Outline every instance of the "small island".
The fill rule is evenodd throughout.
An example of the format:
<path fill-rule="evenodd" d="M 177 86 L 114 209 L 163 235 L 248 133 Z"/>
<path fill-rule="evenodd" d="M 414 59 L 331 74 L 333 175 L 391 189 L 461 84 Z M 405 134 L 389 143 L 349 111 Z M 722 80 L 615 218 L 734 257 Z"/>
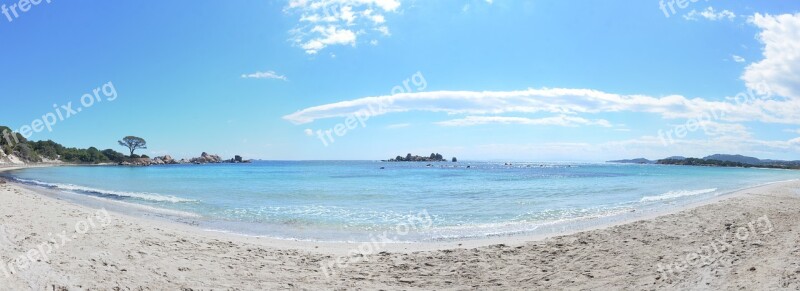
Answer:
<path fill-rule="evenodd" d="M 415 155 L 408 153 L 406 157 L 398 156 L 392 159 L 384 160 L 390 162 L 445 162 L 447 161 L 441 154 L 437 153 L 432 153 L 427 157 Z M 457 158 L 453 157 L 451 162 L 457 162 Z"/>

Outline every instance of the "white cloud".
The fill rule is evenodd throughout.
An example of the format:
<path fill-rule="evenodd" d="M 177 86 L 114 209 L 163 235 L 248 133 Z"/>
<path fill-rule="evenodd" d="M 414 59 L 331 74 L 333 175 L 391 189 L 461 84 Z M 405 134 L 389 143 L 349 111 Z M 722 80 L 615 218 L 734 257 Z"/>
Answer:
<path fill-rule="evenodd" d="M 329 45 L 355 45 L 356 38 L 356 34 L 350 30 L 346 29 L 340 29 L 332 25 L 326 27 L 320 26 L 315 26 L 311 31 L 320 34 L 320 37 L 310 40 L 302 45 L 302 48 L 309 54 L 315 54 Z"/>
<path fill-rule="evenodd" d="M 277 74 L 275 71 L 273 71 L 259 72 L 261 71 L 253 73 L 247 74 L 243 74 L 242 73 L 241 78 L 265 79 L 274 79 L 286 81 L 288 80 L 285 76 Z"/>
<path fill-rule="evenodd" d="M 367 18 L 371 20 L 376 24 L 381 24 L 385 22 L 385 18 L 383 15 L 379 14 L 373 14 L 373 10 L 371 9 L 367 9 L 362 12 L 362 15 Z"/>
<path fill-rule="evenodd" d="M 735 19 L 736 15 L 734 12 L 727 10 L 715 11 L 714 7 L 709 7 L 704 10 L 698 11 L 693 9 L 688 13 L 683 16 L 685 20 L 691 20 L 695 21 L 701 18 L 712 21 L 725 20 L 731 20 Z"/>
<path fill-rule="evenodd" d="M 654 97 L 642 95 L 621 95 L 586 89 L 544 88 L 512 91 L 431 91 L 361 98 L 307 108 L 285 116 L 282 118 L 297 124 L 309 123 L 319 119 L 347 116 L 370 107 L 383 109 L 373 115 L 413 111 L 439 112 L 453 114 L 485 115 L 511 113 L 532 113 L 543 112 L 561 114 L 596 113 L 607 112 L 640 112 L 657 114 L 667 119 L 687 118 L 697 118 L 714 113 L 724 112 L 722 120 L 730 121 L 759 120 L 766 122 L 785 123 L 800 123 L 800 103 L 794 104 L 772 100 L 753 99 L 751 103 L 739 105 L 733 102 L 709 101 L 698 98 L 690 99 L 677 95 Z"/>
<path fill-rule="evenodd" d="M 366 34 L 370 31 L 374 31 L 386 36 L 390 35 L 389 29 L 386 25 L 385 13 L 396 13 L 401 5 L 400 0 L 291 0 L 285 9 L 287 13 L 294 15 L 300 15 L 298 26 L 290 31 L 294 43 L 305 50 L 309 54 L 316 54 L 320 51 L 330 46 L 341 45 L 348 45 L 355 46 L 359 35 Z"/>
<path fill-rule="evenodd" d="M 742 63 L 746 61 L 743 57 L 736 55 L 732 55 L 732 59 L 736 62 L 738 63 Z"/>
<path fill-rule="evenodd" d="M 341 19 L 345 21 L 348 25 L 350 25 L 354 22 L 356 17 L 352 10 L 353 9 L 349 6 L 343 6 L 340 11 L 340 15 Z"/>
<path fill-rule="evenodd" d="M 442 126 L 469 126 L 491 124 L 509 124 L 532 125 L 549 125 L 556 126 L 575 127 L 581 125 L 593 125 L 605 127 L 612 127 L 611 123 L 606 120 L 601 119 L 595 120 L 591 120 L 574 116 L 560 115 L 558 116 L 534 119 L 532 118 L 496 116 L 468 116 L 464 118 L 444 121 L 435 123 Z"/>
<path fill-rule="evenodd" d="M 401 123 L 399 124 L 392 124 L 385 127 L 388 129 L 394 129 L 405 128 L 411 126 L 411 124 L 409 123 Z"/>
<path fill-rule="evenodd" d="M 313 136 L 314 133 L 312 129 L 305 129 L 304 132 L 305 135 L 309 136 Z"/>
<path fill-rule="evenodd" d="M 391 35 L 390 31 L 389 31 L 388 27 L 384 26 L 380 26 L 380 27 L 375 28 L 375 31 L 377 31 L 381 33 L 382 35 L 387 36 Z"/>
<path fill-rule="evenodd" d="M 800 101 L 800 13 L 796 14 L 786 14 L 777 16 L 756 14 L 748 20 L 761 30 L 757 38 L 764 44 L 763 54 L 765 59 L 747 66 L 742 78 L 750 89 L 758 90 L 758 84 L 765 83 L 775 94 Z M 791 110 L 799 110 L 800 106 L 793 105 Z"/>

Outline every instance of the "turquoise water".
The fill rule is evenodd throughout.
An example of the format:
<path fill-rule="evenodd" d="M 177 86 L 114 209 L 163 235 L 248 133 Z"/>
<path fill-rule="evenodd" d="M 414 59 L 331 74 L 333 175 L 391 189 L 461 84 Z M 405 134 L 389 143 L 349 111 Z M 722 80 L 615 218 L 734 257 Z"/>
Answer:
<path fill-rule="evenodd" d="M 480 237 L 542 232 L 555 225 L 564 228 L 633 215 L 641 215 L 708 199 L 742 188 L 800 177 L 800 172 L 785 170 L 642 165 L 558 163 L 515 163 L 511 164 L 482 162 L 430 163 L 391 163 L 364 161 L 324 161 L 291 162 L 272 161 L 249 164 L 182 165 L 143 167 L 91 166 L 35 168 L 4 173 L 22 183 L 59 190 L 59 196 L 72 201 L 98 203 L 105 201 L 118 205 L 145 206 L 153 210 L 171 210 L 157 215 L 207 229 L 268 237 L 329 241 L 365 241 L 375 234 L 404 228 L 397 240 L 416 241 Z"/>

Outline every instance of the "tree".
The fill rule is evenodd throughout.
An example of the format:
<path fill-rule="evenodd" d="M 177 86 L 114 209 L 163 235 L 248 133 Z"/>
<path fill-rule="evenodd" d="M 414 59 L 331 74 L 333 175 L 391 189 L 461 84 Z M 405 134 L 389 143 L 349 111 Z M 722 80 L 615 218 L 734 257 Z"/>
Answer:
<path fill-rule="evenodd" d="M 122 146 L 127 147 L 130 151 L 130 155 L 133 156 L 136 149 L 147 149 L 146 142 L 145 140 L 139 137 L 131 136 L 126 136 L 126 137 L 119 141 L 117 142 Z"/>
<path fill-rule="evenodd" d="M 0 145 L 5 146 L 12 148 L 16 146 L 17 144 L 24 143 L 28 142 L 26 138 L 20 134 L 15 132 L 9 128 L 5 126 L 0 126 Z"/>
<path fill-rule="evenodd" d="M 124 162 L 125 158 L 124 154 L 117 152 L 112 149 L 107 149 L 101 152 L 101 153 L 107 157 L 107 159 L 117 163 Z"/>
<path fill-rule="evenodd" d="M 21 159 L 25 161 L 35 162 L 39 162 L 42 160 L 41 159 L 37 153 L 26 143 L 21 143 L 16 146 L 16 153 Z"/>

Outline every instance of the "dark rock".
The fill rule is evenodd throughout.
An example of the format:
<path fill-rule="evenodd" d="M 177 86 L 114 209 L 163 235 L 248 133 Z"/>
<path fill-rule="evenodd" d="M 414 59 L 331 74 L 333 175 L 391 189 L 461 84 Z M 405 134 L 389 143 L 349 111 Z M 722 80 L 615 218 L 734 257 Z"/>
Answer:
<path fill-rule="evenodd" d="M 149 166 L 153 164 L 154 164 L 152 160 L 148 158 L 132 158 L 118 164 L 118 165 L 127 166 Z"/>
<path fill-rule="evenodd" d="M 166 155 L 162 157 L 159 158 L 165 163 L 163 164 L 177 164 L 177 160 L 176 162 L 170 155 Z"/>
<path fill-rule="evenodd" d="M 196 158 L 192 158 L 189 162 L 196 164 L 217 163 L 221 163 L 222 159 L 217 155 L 212 155 L 205 152 L 203 152 L 200 157 Z"/>

